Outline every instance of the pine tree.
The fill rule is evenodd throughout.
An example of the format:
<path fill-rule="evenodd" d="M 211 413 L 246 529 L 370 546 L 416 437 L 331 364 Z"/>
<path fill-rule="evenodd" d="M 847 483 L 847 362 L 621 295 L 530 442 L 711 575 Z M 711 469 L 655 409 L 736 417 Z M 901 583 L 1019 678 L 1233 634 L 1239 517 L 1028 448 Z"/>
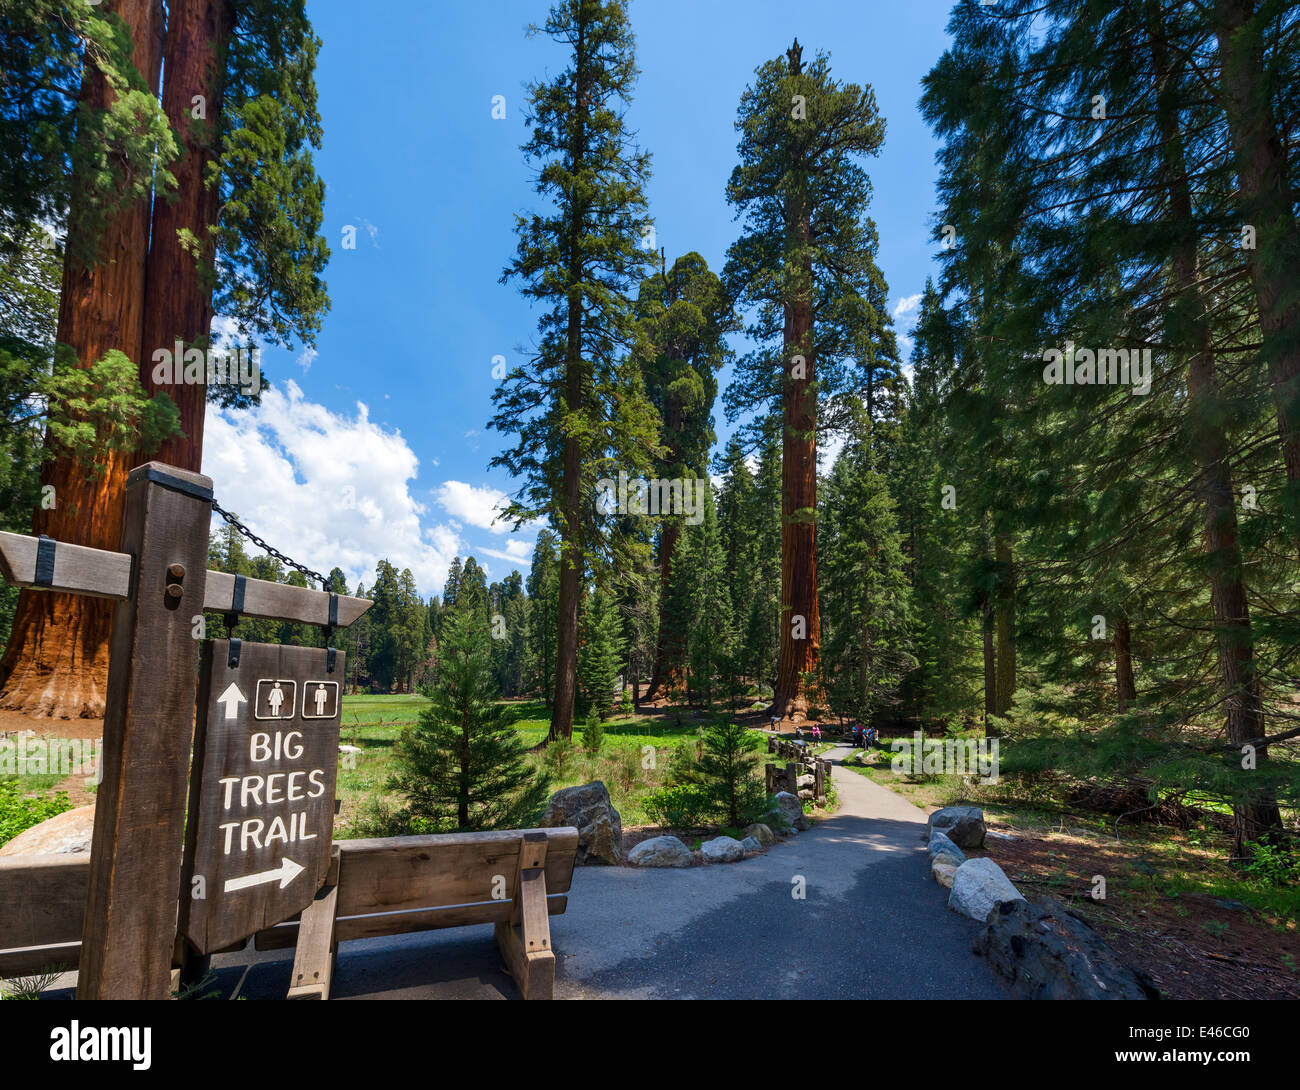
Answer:
<path fill-rule="evenodd" d="M 518 253 L 502 278 L 520 280 L 522 293 L 548 307 L 539 321 L 539 351 L 528 365 L 514 369 L 493 396 L 496 412 L 489 426 L 519 435 L 518 444 L 491 460 L 524 482 L 519 497 L 505 513 L 517 523 L 545 516 L 558 531 L 560 544 L 555 684 L 550 739 L 572 736 L 582 578 L 588 566 L 598 559 L 603 543 L 598 515 L 589 501 L 613 451 L 622 466 L 638 470 L 654 442 L 655 413 L 645 398 L 635 364 L 621 349 L 633 339 L 630 291 L 646 261 L 642 230 L 650 231 L 643 188 L 649 171 L 649 156 L 634 147 L 624 125 L 624 112 L 636 78 L 634 44 L 624 0 L 557 0 L 543 31 L 569 51 L 570 65 L 554 79 L 530 87 L 530 138 L 523 151 L 538 167 L 537 192 L 552 203 L 548 212 L 517 218 Z"/>
<path fill-rule="evenodd" d="M 724 279 L 739 305 L 756 308 L 749 332 L 758 347 L 743 358 L 725 399 L 730 420 L 756 410 L 781 412 L 783 472 L 780 651 L 772 713 L 799 719 L 808 713 L 806 680 L 818 671 L 821 639 L 816 565 L 817 447 L 819 400 L 832 400 L 853 382 L 843 360 L 861 351 L 863 313 L 870 312 L 881 330 L 889 319 L 879 312 L 886 288 L 874 260 L 877 232 L 865 212 L 871 186 L 858 160 L 879 150 L 885 133 L 871 89 L 833 81 L 824 53 L 806 67 L 797 40 L 784 58 L 764 63 L 742 96 L 737 123 L 740 163 L 732 173 L 727 196 L 744 217 L 745 234 L 729 248 Z M 892 349 L 882 342 L 879 354 L 887 357 Z"/>
<path fill-rule="evenodd" d="M 443 630 L 439 679 L 416 725 L 404 730 L 396 753 L 398 769 L 391 786 L 406 797 L 405 820 L 415 832 L 471 831 L 525 827 L 536 822 L 547 797 L 548 782 L 528 765 L 522 739 L 498 702 L 492 675 L 489 630 L 481 617 L 469 610 L 451 613 Z"/>
<path fill-rule="evenodd" d="M 700 255 L 693 252 L 677 259 L 671 267 L 642 282 L 637 307 L 639 346 L 647 393 L 661 417 L 660 442 L 663 453 L 655 460 L 654 473 L 659 480 L 682 481 L 684 486 L 703 480 L 708 451 L 715 440 L 712 410 L 717 391 L 716 373 L 729 358 L 724 336 L 737 326 L 721 282 Z M 684 524 L 681 512 L 660 512 L 659 551 L 661 594 L 666 594 L 671 583 L 673 556 Z M 680 657 L 669 655 L 669 645 L 677 646 L 661 627 L 647 699 L 653 699 L 660 688 L 671 684 L 671 675 L 681 667 Z"/>
<path fill-rule="evenodd" d="M 578 677 L 579 699 L 604 718 L 608 716 L 614 695 L 614 689 L 623 661 L 624 644 L 620 617 L 608 594 L 598 584 L 588 595 L 582 617 L 582 640 L 578 652 Z"/>
<path fill-rule="evenodd" d="M 828 624 L 822 663 L 824 683 L 832 712 L 841 718 L 867 722 L 896 702 L 900 681 L 917 663 L 910 651 L 911 620 L 905 563 L 892 500 L 885 479 L 874 469 L 870 427 L 863 407 L 862 435 L 849 443 L 840 453 L 825 484 L 823 494 L 822 534 L 819 539 L 823 602 Z"/>
<path fill-rule="evenodd" d="M 764 800 L 762 779 L 759 773 L 759 750 L 761 738 L 746 727 L 731 720 L 722 720 L 705 729 L 702 752 L 695 775 L 704 789 L 713 812 L 724 819 L 731 826 L 737 826 L 761 807 Z"/>
<path fill-rule="evenodd" d="M 527 584 L 527 591 L 530 605 L 529 618 L 530 678 L 539 690 L 546 707 L 550 707 L 554 692 L 555 648 L 559 583 L 557 558 L 555 550 L 556 538 L 549 529 L 542 529 L 538 534 Z"/>

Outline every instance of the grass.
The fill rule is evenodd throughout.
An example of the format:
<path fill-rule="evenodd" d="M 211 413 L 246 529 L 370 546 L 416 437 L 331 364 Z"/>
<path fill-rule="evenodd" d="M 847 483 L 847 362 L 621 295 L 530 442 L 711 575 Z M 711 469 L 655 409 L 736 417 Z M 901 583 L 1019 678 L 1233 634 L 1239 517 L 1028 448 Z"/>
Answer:
<path fill-rule="evenodd" d="M 1032 837 L 1062 834 L 1140 862 L 1142 868 L 1126 880 L 1127 895 L 1145 899 L 1195 894 L 1244 903 L 1281 930 L 1293 930 L 1300 921 L 1300 892 L 1296 885 L 1271 881 L 1229 864 L 1229 839 L 1224 832 L 1205 824 L 1184 830 L 1148 823 L 1125 823 L 1116 828 L 1114 816 L 1067 806 L 1046 791 L 1034 790 L 1010 778 L 987 786 L 958 775 L 916 775 L 895 773 L 890 766 L 894 755 L 888 750 L 861 750 L 842 764 L 926 809 L 961 804 L 981 805 L 991 828 Z M 1062 841 L 1059 886 L 1069 886 L 1077 880 L 1069 874 L 1070 844 Z"/>
<path fill-rule="evenodd" d="M 652 824 L 653 820 L 644 807 L 647 794 L 667 784 L 668 762 L 673 749 L 685 738 L 696 738 L 703 722 L 682 714 L 680 726 L 674 713 L 661 715 L 615 716 L 604 722 L 604 736 L 599 755 L 588 755 L 581 750 L 581 723 L 575 723 L 572 758 L 560 775 L 551 767 L 551 792 L 599 779 L 604 782 L 625 826 Z M 414 724 L 427 701 L 419 695 L 360 695 L 344 695 L 341 717 L 341 744 L 358 746 L 362 753 L 345 755 L 339 771 L 337 796 L 341 804 L 334 835 L 340 839 L 361 835 L 356 826 L 362 805 L 370 797 L 384 796 L 393 770 L 394 747 L 404 727 Z M 517 719 L 515 725 L 529 750 L 540 747 L 548 734 L 550 719 L 542 700 L 506 702 Z M 540 750 L 528 758 L 536 763 L 546 763 Z M 389 797 L 394 806 L 401 800 Z"/>

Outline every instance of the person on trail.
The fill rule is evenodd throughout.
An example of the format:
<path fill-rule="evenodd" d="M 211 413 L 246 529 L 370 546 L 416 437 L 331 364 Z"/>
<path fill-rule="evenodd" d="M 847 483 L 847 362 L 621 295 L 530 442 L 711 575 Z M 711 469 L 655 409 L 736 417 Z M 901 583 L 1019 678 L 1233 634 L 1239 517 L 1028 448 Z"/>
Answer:
<path fill-rule="evenodd" d="M 854 748 L 859 748 L 863 746 L 864 740 L 862 728 L 860 724 L 855 723 L 852 728 L 852 737 L 851 741 Z"/>
<path fill-rule="evenodd" d="M 819 724 L 814 723 L 811 728 L 814 741 L 819 743 L 821 740 L 821 732 Z"/>

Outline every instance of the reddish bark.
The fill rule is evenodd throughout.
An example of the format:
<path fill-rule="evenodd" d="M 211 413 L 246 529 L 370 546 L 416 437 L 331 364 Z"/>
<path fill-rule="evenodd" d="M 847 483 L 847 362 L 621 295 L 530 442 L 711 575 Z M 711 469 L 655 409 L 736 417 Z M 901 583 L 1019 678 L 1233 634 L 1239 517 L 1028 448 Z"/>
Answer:
<path fill-rule="evenodd" d="M 183 435 L 168 438 L 157 451 L 138 450 L 135 464 L 154 459 L 196 472 L 201 469 L 206 390 L 204 385 L 153 382 L 152 353 L 162 348 L 173 352 L 176 341 L 206 350 L 212 319 L 214 244 L 209 230 L 218 220 L 219 194 L 217 186 L 204 184 L 211 164 L 218 160 L 224 75 L 224 53 L 233 25 L 233 13 L 227 0 L 172 0 L 166 44 L 162 106 L 173 129 L 180 137 L 181 156 L 171 168 L 177 183 L 175 199 L 155 202 L 145 287 L 146 304 L 139 371 L 146 392 L 166 392 L 178 407 Z M 197 258 L 182 247 L 178 234 L 183 228 L 201 241 L 201 254 Z M 205 120 L 193 118 L 195 96 L 203 96 Z"/>
<path fill-rule="evenodd" d="M 820 670 L 820 633 L 816 540 L 817 458 L 816 446 L 817 404 L 814 343 L 813 272 L 809 248 L 812 239 L 808 195 L 795 183 L 786 199 L 790 248 L 798 253 L 794 283 L 790 286 L 785 311 L 784 338 L 786 369 L 782 401 L 783 431 L 782 476 L 782 587 L 780 644 L 772 714 L 797 721 L 805 718 L 818 693 L 808 683 Z M 797 44 L 789 53 L 790 73 L 798 75 L 802 67 Z"/>
<path fill-rule="evenodd" d="M 101 599 L 23 590 L 19 596 L 9 642 L 0 666 L 0 706 L 38 717 L 103 716 L 112 603 Z M 143 321 L 145 267 L 149 233 L 149 200 L 143 199 L 112 218 L 98 239 L 86 239 L 85 213 L 74 204 L 69 213 L 69 255 L 64 261 L 56 341 L 71 348 L 82 367 L 91 367 L 113 349 L 139 361 Z M 60 540 L 105 549 L 119 548 L 125 479 L 131 460 L 128 454 L 104 450 L 87 463 L 63 455 L 45 463 L 41 484 L 54 487 L 55 507 L 35 512 L 32 530 Z M 133 62 L 150 87 L 157 91 L 162 51 L 163 13 L 160 0 L 116 0 L 111 6 L 130 30 L 134 44 Z M 83 80 L 81 99 L 91 110 L 102 110 L 112 103 L 112 92 L 99 72 L 89 71 Z M 73 258 L 78 238 L 91 243 L 98 260 L 88 265 Z"/>

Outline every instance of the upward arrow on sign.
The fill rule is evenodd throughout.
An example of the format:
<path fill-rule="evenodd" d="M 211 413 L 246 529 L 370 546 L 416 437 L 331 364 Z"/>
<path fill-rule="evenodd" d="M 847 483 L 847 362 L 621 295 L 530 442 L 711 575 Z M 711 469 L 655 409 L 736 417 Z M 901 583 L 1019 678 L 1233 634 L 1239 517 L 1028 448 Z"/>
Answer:
<path fill-rule="evenodd" d="M 231 682 L 217 699 L 217 703 L 224 706 L 224 717 L 228 720 L 236 718 L 239 703 L 247 702 L 246 698 L 235 682 Z"/>

